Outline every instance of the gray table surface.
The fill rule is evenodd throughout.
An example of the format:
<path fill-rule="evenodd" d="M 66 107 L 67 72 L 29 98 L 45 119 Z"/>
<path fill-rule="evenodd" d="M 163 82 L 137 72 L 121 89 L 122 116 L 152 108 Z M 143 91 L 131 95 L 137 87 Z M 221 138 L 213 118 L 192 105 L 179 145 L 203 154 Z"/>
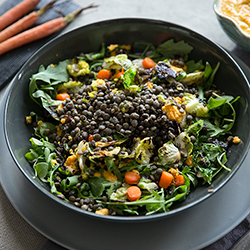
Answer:
<path fill-rule="evenodd" d="M 82 6 L 85 6 L 91 3 L 95 3 L 99 5 L 99 7 L 85 12 L 63 30 L 63 32 L 73 29 L 79 26 L 93 22 L 98 21 L 121 17 L 140 17 L 156 19 L 167 21 L 178 24 L 198 32 L 221 45 L 228 50 L 241 55 L 244 57 L 244 52 L 233 43 L 226 35 L 221 28 L 216 18 L 213 8 L 213 0 L 154 0 L 128 0 L 124 1 L 118 0 L 75 0 L 75 2 Z M 0 249 L 6 250 L 10 249 L 27 250 L 34 250 L 39 249 L 46 243 L 47 239 L 30 226 L 15 210 L 5 195 L 3 190 L 0 184 Z M 246 59 L 250 65 L 249 53 Z M 2 96 L 4 89 L 0 93 L 0 101 Z M 4 1 L 5 0 L 0 0 L 0 6 Z"/>

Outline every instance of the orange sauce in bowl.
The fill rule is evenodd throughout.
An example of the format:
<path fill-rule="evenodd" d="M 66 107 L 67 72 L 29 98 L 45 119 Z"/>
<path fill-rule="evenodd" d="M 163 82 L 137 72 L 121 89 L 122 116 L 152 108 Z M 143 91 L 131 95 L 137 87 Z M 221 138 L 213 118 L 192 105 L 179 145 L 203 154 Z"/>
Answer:
<path fill-rule="evenodd" d="M 232 19 L 239 25 L 243 32 L 248 33 L 246 34 L 250 35 L 250 0 L 222 0 L 221 3 L 221 12 L 226 16 L 227 16 Z"/>

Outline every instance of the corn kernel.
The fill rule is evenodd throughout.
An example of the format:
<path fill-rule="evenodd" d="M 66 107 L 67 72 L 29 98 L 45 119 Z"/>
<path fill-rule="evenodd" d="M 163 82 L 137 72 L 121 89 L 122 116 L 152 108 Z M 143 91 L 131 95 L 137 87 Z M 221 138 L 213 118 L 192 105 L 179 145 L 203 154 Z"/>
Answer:
<path fill-rule="evenodd" d="M 26 123 L 27 124 L 31 124 L 32 122 L 32 117 L 31 116 L 27 116 L 25 117 Z"/>
<path fill-rule="evenodd" d="M 67 121 L 65 120 L 67 119 L 63 118 L 59 121 L 63 124 Z"/>
<path fill-rule="evenodd" d="M 185 161 L 188 166 L 193 166 L 193 160 L 192 155 L 189 155 L 186 160 L 187 161 Z"/>
<path fill-rule="evenodd" d="M 109 210 L 106 208 L 102 208 L 104 209 L 96 210 L 95 212 L 96 214 L 103 215 L 108 215 L 109 214 Z"/>
<path fill-rule="evenodd" d="M 238 144 L 242 141 L 241 140 L 239 137 L 235 136 L 233 138 L 233 142 L 234 144 Z"/>

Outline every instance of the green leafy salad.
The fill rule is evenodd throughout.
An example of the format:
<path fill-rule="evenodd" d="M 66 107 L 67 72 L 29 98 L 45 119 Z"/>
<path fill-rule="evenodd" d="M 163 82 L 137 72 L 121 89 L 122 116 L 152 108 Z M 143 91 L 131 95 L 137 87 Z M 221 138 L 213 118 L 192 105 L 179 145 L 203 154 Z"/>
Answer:
<path fill-rule="evenodd" d="M 30 140 L 32 146 L 25 156 L 33 167 L 35 176 L 50 186 L 51 193 L 81 209 L 101 215 L 119 215 L 128 216 L 148 215 L 169 211 L 174 203 L 183 201 L 199 184 L 208 187 L 212 184 L 214 177 L 223 171 L 232 171 L 226 166 L 227 158 L 227 151 L 231 144 L 238 144 L 242 140 L 229 132 L 235 123 L 236 115 L 233 105 L 238 99 L 221 92 L 214 83 L 220 64 L 212 65 L 208 62 L 189 60 L 189 54 L 194 48 L 184 41 L 175 42 L 172 38 L 158 46 L 144 43 L 136 43 L 132 45 L 102 44 L 99 52 L 83 53 L 74 57 L 45 67 L 41 65 L 37 73 L 31 77 L 29 88 L 30 98 L 40 107 L 38 112 L 32 112 L 26 116 L 26 123 L 34 126 L 34 133 Z"/>

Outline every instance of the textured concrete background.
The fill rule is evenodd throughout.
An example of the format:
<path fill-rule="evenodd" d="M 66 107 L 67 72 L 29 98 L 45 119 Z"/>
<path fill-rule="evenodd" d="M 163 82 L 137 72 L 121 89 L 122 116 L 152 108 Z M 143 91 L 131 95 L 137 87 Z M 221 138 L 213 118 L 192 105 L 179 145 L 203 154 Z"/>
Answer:
<path fill-rule="evenodd" d="M 93 22 L 112 18 L 125 17 L 140 17 L 158 19 L 178 24 L 184 26 L 202 34 L 207 37 L 228 49 L 231 49 L 234 45 L 221 28 L 216 18 L 213 8 L 213 0 L 205 0 L 201 1 L 193 0 L 154 0 L 156 1 L 148 0 L 127 0 L 123 1 L 119 0 L 79 0 L 74 2 L 81 4 L 83 6 L 93 3 L 100 5 L 97 9 L 88 10 L 66 28 L 65 31 L 81 25 Z"/>

